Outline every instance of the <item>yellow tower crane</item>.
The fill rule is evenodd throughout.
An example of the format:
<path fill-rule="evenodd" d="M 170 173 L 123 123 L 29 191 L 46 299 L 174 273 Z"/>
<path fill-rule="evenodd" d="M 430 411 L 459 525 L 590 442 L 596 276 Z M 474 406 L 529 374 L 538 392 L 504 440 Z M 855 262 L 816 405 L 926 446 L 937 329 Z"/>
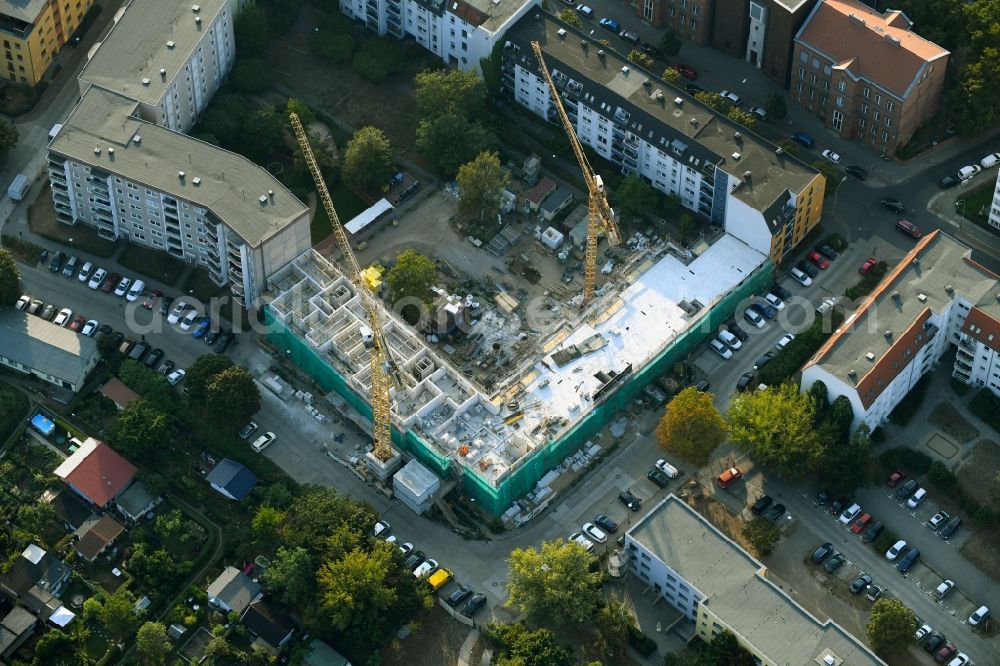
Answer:
<path fill-rule="evenodd" d="M 546 66 L 540 45 L 537 41 L 532 41 L 531 45 L 538 62 L 541 73 L 547 84 L 552 99 L 582 172 L 588 192 L 588 220 L 584 267 L 585 273 L 583 305 L 587 304 L 594 296 L 597 255 L 598 234 L 603 229 L 611 245 L 620 245 L 621 238 L 613 210 L 609 204 L 601 177 L 595 173 L 589 163 L 571 122 L 563 106 L 559 92 Z"/>
<path fill-rule="evenodd" d="M 307 165 L 315 183 L 318 194 L 328 216 L 339 246 L 347 264 L 347 272 L 354 285 L 368 317 L 368 323 L 361 326 L 361 334 L 370 356 L 371 401 L 373 416 L 374 457 L 384 463 L 393 457 L 391 438 L 390 389 L 394 383 L 399 388 L 399 376 L 383 336 L 377 302 L 362 274 L 360 266 L 352 250 L 338 216 L 305 132 L 298 115 L 292 111 L 289 117 Z"/>

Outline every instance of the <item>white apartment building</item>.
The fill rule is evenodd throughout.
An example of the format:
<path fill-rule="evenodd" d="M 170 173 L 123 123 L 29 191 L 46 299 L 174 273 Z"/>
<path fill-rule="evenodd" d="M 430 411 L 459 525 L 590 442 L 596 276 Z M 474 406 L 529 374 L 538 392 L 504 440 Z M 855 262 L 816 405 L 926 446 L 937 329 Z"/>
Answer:
<path fill-rule="evenodd" d="M 494 46 L 503 36 L 507 29 L 530 10 L 541 3 L 536 0 L 340 0 L 340 10 L 347 16 L 361 23 L 380 36 L 392 36 L 400 39 L 410 37 L 427 50 L 435 54 L 448 64 L 466 70 L 479 68 L 481 59 L 489 56 Z"/>
<path fill-rule="evenodd" d="M 925 374 L 937 366 L 951 344 L 958 347 L 952 376 L 979 388 L 987 386 L 1000 395 L 1000 278 L 971 259 L 971 249 L 937 230 L 925 236 L 887 275 L 873 293 L 864 300 L 802 370 L 801 390 L 806 391 L 817 379 L 826 385 L 831 400 L 844 394 L 850 401 L 854 412 L 853 429 L 863 422 L 873 429 L 886 422 L 891 412 Z"/>
<path fill-rule="evenodd" d="M 998 171 L 994 194 L 988 217 L 988 223 L 995 228 L 1000 229 L 1000 171 Z"/>
<path fill-rule="evenodd" d="M 231 68 L 235 57 L 234 8 L 227 0 L 200 0 L 196 3 L 174 0 L 132 0 L 116 14 L 114 26 L 103 41 L 94 45 L 78 81 L 81 97 L 92 84 L 138 101 L 138 117 L 179 132 L 190 130 Z"/>
<path fill-rule="evenodd" d="M 886 664 L 857 638 L 829 619 L 822 621 L 812 615 L 768 578 L 767 568 L 716 528 L 682 500 L 671 493 L 625 533 L 625 548 L 630 570 L 655 596 L 644 595 L 648 600 L 661 598 L 680 612 L 687 623 L 676 628 L 686 638 L 696 635 L 707 643 L 726 630 L 731 632 L 757 663 L 769 666 L 792 664 L 840 664 L 857 666 Z"/>
<path fill-rule="evenodd" d="M 710 109 L 681 90 L 666 83 L 583 34 L 549 16 L 523 18 L 507 32 L 502 71 L 503 86 L 516 102 L 558 126 L 558 117 L 529 42 L 538 40 L 551 74 L 580 141 L 628 175 L 638 175 L 660 191 L 678 198 L 688 208 L 777 262 L 818 224 L 822 211 L 825 180 L 815 169 L 788 155 L 775 146 Z"/>

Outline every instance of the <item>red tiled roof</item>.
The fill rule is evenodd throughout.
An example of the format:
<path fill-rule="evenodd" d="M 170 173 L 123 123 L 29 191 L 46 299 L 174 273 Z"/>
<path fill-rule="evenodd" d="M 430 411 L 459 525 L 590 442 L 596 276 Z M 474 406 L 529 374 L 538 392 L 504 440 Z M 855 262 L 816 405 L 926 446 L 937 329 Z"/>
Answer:
<path fill-rule="evenodd" d="M 65 480 L 99 507 L 104 507 L 130 483 L 136 474 L 136 467 L 102 442 L 98 442 L 96 447 L 65 476 Z"/>
<path fill-rule="evenodd" d="M 973 307 L 970 311 L 962 328 L 962 332 L 994 350 L 1000 350 L 1000 321 L 985 312 L 977 307 Z"/>
<path fill-rule="evenodd" d="M 903 13 L 891 10 L 883 14 L 856 0 L 821 0 L 800 30 L 797 40 L 810 48 L 827 56 L 854 76 L 868 80 L 904 98 L 910 86 L 921 76 L 926 63 L 947 57 L 950 52 L 934 43 L 926 40 L 910 30 L 910 22 Z M 940 68 L 946 66 L 946 61 L 939 63 Z"/>
<path fill-rule="evenodd" d="M 117 378 L 111 377 L 99 390 L 100 393 L 115 403 L 119 408 L 123 408 L 141 397 L 138 394 L 127 386 Z"/>
<path fill-rule="evenodd" d="M 79 541 L 75 544 L 75 548 L 80 555 L 89 561 L 94 559 L 104 548 L 120 536 L 125 530 L 124 526 L 111 516 L 106 515 L 93 525 Z"/>
<path fill-rule="evenodd" d="M 549 193 L 556 189 L 557 185 L 554 181 L 547 177 L 543 177 L 529 193 L 528 193 L 526 198 L 532 203 L 539 206 L 541 202 Z"/>
<path fill-rule="evenodd" d="M 451 5 L 451 12 L 468 23 L 478 27 L 484 23 L 489 18 L 488 14 L 461 0 L 452 0 Z"/>

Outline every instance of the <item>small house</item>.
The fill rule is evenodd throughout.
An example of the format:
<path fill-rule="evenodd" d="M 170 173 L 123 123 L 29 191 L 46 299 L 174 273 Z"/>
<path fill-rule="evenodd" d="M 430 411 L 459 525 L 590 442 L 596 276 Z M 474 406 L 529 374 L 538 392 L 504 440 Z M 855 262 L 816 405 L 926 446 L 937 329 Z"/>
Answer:
<path fill-rule="evenodd" d="M 256 484 L 257 479 L 253 473 L 243 465 L 229 458 L 224 458 L 209 472 L 206 479 L 214 489 L 230 499 L 239 501 L 248 495 Z"/>
<path fill-rule="evenodd" d="M 9 568 L 0 578 L 0 590 L 18 600 L 34 586 L 57 596 L 71 576 L 71 570 L 57 557 L 34 544 L 30 544 L 11 564 Z"/>
<path fill-rule="evenodd" d="M 0 657 L 7 658 L 13 653 L 31 636 L 37 623 L 37 618 L 26 609 L 20 606 L 15 606 L 0 622 Z"/>
<path fill-rule="evenodd" d="M 235 567 L 227 566 L 223 572 L 210 584 L 207 590 L 208 604 L 226 613 L 234 611 L 241 614 L 261 592 L 261 586 Z"/>
<path fill-rule="evenodd" d="M 112 401 L 120 411 L 140 398 L 138 394 L 127 386 L 116 377 L 112 377 L 105 384 L 101 386 L 98 392 Z"/>
<path fill-rule="evenodd" d="M 64 480 L 72 491 L 98 508 L 104 509 L 132 483 L 137 471 L 133 465 L 104 443 L 91 437 L 86 440 L 76 451 L 62 462 L 54 471 L 55 475 Z"/>
<path fill-rule="evenodd" d="M 278 650 L 290 641 L 294 633 L 295 628 L 291 621 L 279 613 L 272 607 L 262 600 L 252 602 L 243 614 L 241 621 L 250 633 L 272 650 Z"/>
<path fill-rule="evenodd" d="M 563 210 L 572 204 L 574 195 L 570 189 L 564 186 L 560 186 L 556 188 L 545 198 L 540 207 L 540 214 L 543 219 L 550 222 Z"/>
<path fill-rule="evenodd" d="M 105 515 L 90 527 L 74 545 L 76 552 L 85 560 L 89 562 L 93 561 L 110 546 L 114 543 L 125 530 L 124 526 L 110 515 Z"/>
<path fill-rule="evenodd" d="M 152 494 L 142 481 L 136 481 L 116 501 L 117 510 L 126 520 L 130 524 L 135 524 L 146 514 L 154 509 L 161 499 Z"/>

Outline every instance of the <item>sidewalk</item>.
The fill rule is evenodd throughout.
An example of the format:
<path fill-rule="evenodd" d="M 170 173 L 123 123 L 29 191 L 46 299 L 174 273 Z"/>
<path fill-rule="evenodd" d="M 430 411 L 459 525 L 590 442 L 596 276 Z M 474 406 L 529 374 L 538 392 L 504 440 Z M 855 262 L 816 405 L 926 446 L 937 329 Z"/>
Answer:
<path fill-rule="evenodd" d="M 978 180 L 974 178 L 954 188 L 939 192 L 930 198 L 927 205 L 927 211 L 945 223 L 944 231 L 966 243 L 974 249 L 984 253 L 990 258 L 997 258 L 1000 245 L 1000 236 L 972 221 L 965 218 L 957 212 L 957 202 L 963 200 L 969 192 L 993 181 L 996 175 L 988 171 L 985 179 Z"/>

